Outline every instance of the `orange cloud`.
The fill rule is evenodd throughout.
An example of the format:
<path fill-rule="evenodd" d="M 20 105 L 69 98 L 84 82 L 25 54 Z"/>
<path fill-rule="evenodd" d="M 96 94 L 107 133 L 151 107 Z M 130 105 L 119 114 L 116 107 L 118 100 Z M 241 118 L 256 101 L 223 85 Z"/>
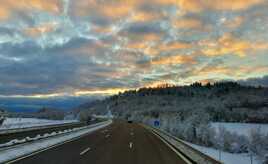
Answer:
<path fill-rule="evenodd" d="M 125 33 L 121 35 L 123 36 L 127 36 L 125 37 L 130 38 L 131 42 L 128 42 L 125 46 L 126 48 L 145 53 L 145 54 L 153 56 L 159 53 L 158 47 L 152 46 L 152 44 L 156 44 L 160 40 L 162 35 L 160 34 L 155 34 L 153 33 L 141 35 L 137 35 L 131 34 L 133 35 L 127 35 L 129 34 Z"/>
<path fill-rule="evenodd" d="M 144 49 L 148 47 L 148 45 L 144 42 L 136 42 L 134 43 L 129 44 L 128 43 L 127 48 L 134 49 Z"/>
<path fill-rule="evenodd" d="M 140 11 L 136 12 L 132 15 L 131 20 L 135 22 L 145 22 L 154 20 L 159 19 L 162 17 L 161 13 L 154 13 L 143 11 Z"/>
<path fill-rule="evenodd" d="M 24 30 L 24 33 L 32 37 L 37 37 L 43 34 L 51 32 L 55 30 L 56 26 L 55 24 L 50 23 L 48 24 L 44 24 L 40 26 L 36 27 L 30 27 Z"/>
<path fill-rule="evenodd" d="M 200 20 L 194 19 L 181 19 L 179 20 L 175 20 L 173 23 L 173 27 L 176 28 L 182 28 L 186 29 L 193 28 L 201 28 L 202 26 L 202 22 Z"/>
<path fill-rule="evenodd" d="M 118 18 L 126 16 L 131 13 L 131 11 L 133 8 L 133 6 L 126 6 L 122 4 L 121 5 L 115 6 L 106 6 L 106 5 L 99 7 L 101 8 L 100 10 L 105 16 L 113 18 Z"/>
<path fill-rule="evenodd" d="M 22 9 L 23 8 L 27 8 L 26 6 L 40 10 L 42 10 L 54 13 L 59 13 L 61 10 L 62 4 L 60 0 L 30 0 L 24 1 L 26 0 L 22 1 L 24 0 L 20 1 L 19 2 L 21 3 L 18 3 L 18 1 L 15 1 L 14 6 L 16 5 L 20 5 Z"/>
<path fill-rule="evenodd" d="M 234 72 L 230 69 L 224 66 L 210 66 L 206 67 L 200 70 L 195 71 L 193 74 L 195 75 L 204 76 L 208 76 L 210 74 L 227 75 L 232 73 Z"/>
<path fill-rule="evenodd" d="M 219 0 L 202 0 L 208 3 L 206 5 L 210 6 L 208 7 L 210 8 L 218 10 L 242 10 L 247 9 L 255 5 L 261 4 L 265 0 L 223 0 L 225 1 Z"/>
<path fill-rule="evenodd" d="M 146 11 L 139 11 L 139 7 L 148 2 L 141 0 L 111 0 L 107 1 L 87 0 L 75 0 L 72 4 L 73 8 L 72 9 L 73 14 L 77 16 L 84 16 L 91 15 L 91 13 L 98 13 L 106 17 L 110 17 L 112 19 L 116 19 L 124 17 L 134 15 L 130 18 L 134 21 L 146 21 L 156 19 L 160 17 L 160 13 L 149 13 Z M 180 10 L 178 10 L 179 13 L 192 12 L 200 12 L 206 10 L 242 10 L 247 9 L 255 5 L 260 4 L 266 0 L 151 0 L 150 3 L 152 5 L 156 4 L 163 5 L 177 6 Z M 188 22 L 194 26 L 195 26 L 194 22 Z M 51 5 L 50 8 L 54 8 Z M 180 24 L 177 26 L 181 26 Z"/>
<path fill-rule="evenodd" d="M 170 56 L 157 58 L 152 60 L 151 63 L 153 65 L 167 65 L 182 64 L 188 63 L 193 64 L 197 63 L 196 62 L 192 56 L 186 56 L 179 55 L 175 56 Z"/>
<path fill-rule="evenodd" d="M 175 5 L 177 6 L 185 12 L 200 12 L 208 9 L 215 10 L 244 10 L 256 5 L 260 4 L 266 1 L 264 0 L 154 0 L 158 3 L 164 5 Z"/>
<path fill-rule="evenodd" d="M 108 26 L 109 27 L 94 26 L 93 25 L 92 29 L 94 32 L 101 33 L 111 33 L 113 31 L 112 27 Z"/>
<path fill-rule="evenodd" d="M 231 67 L 223 66 L 208 66 L 201 69 L 202 70 L 197 70 L 193 71 L 192 75 L 194 76 L 207 77 L 213 77 L 213 76 L 221 78 L 220 77 L 228 76 L 231 77 L 235 79 L 240 79 L 241 77 L 243 78 L 258 75 L 265 75 L 268 70 L 268 67 L 266 66 L 229 66 Z"/>
<path fill-rule="evenodd" d="M 167 44 L 162 44 L 158 47 L 157 47 L 159 51 L 170 51 L 180 49 L 185 49 L 193 47 L 190 45 L 192 44 L 186 43 L 178 42 L 175 42 Z"/>
<path fill-rule="evenodd" d="M 161 37 L 161 34 L 156 35 L 158 34 L 154 34 L 150 33 L 152 34 L 146 34 L 142 36 L 143 38 L 143 40 L 148 41 L 159 41 Z"/>
<path fill-rule="evenodd" d="M 132 10 L 133 12 L 135 8 L 139 3 L 139 0 L 126 0 L 128 1 L 122 0 L 114 0 L 106 1 L 86 0 L 76 0 L 74 3 L 74 8 L 73 13 L 77 16 L 83 16 L 90 15 L 90 13 L 98 13 L 106 17 L 109 17 L 113 19 L 118 18 L 120 18 L 131 14 Z"/>
<path fill-rule="evenodd" d="M 7 19 L 12 13 L 17 11 L 28 12 L 32 10 L 33 9 L 40 10 L 53 13 L 55 14 L 60 12 L 62 8 L 62 2 L 59 0 L 19 0 L 0 0 L 0 5 L 1 3 L 0 10 L 0 19 Z"/>
<path fill-rule="evenodd" d="M 244 20 L 243 17 L 239 16 L 240 17 L 235 17 L 234 19 L 224 22 L 224 24 L 226 27 L 234 29 L 238 27 L 242 24 Z"/>
<path fill-rule="evenodd" d="M 165 51 L 171 51 L 175 50 L 191 48 L 192 46 L 192 45 L 188 43 L 176 42 L 171 43 L 167 44 L 161 44 L 159 45 L 157 44 L 153 46 L 152 46 L 149 44 L 153 42 L 148 41 L 150 42 L 143 41 L 145 42 L 138 42 L 128 43 L 126 47 L 129 49 L 138 50 L 142 51 L 143 52 L 148 55 L 153 56 L 157 55 L 157 54 L 162 52 Z M 155 41 L 154 43 L 156 43 Z"/>
<path fill-rule="evenodd" d="M 10 13 L 8 9 L 3 6 L 0 6 L 0 20 L 6 20 L 10 15 Z"/>
<path fill-rule="evenodd" d="M 242 40 L 234 37 L 229 33 L 226 33 L 220 38 L 216 41 L 210 40 L 200 41 L 199 44 L 201 47 L 202 48 L 201 51 L 204 55 L 209 56 L 216 56 L 229 54 L 233 54 L 237 55 L 241 57 L 245 57 L 246 56 L 248 52 L 253 52 L 261 50 L 265 50 L 268 49 L 268 43 L 262 42 L 256 42 L 252 43 L 252 42 L 246 40 Z"/>

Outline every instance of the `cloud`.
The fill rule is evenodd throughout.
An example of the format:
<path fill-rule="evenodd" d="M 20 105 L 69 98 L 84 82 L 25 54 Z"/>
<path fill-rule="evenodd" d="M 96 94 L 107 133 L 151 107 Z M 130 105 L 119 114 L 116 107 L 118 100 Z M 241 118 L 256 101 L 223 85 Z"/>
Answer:
<path fill-rule="evenodd" d="M 245 57 L 248 53 L 249 51 L 254 52 L 261 50 L 267 50 L 268 46 L 268 42 L 263 42 L 253 43 L 249 41 L 237 38 L 236 38 L 229 33 L 225 33 L 224 35 L 217 40 L 215 41 L 210 41 L 204 40 L 206 41 L 200 41 L 198 45 L 206 47 L 201 50 L 204 55 L 211 56 L 215 56 L 232 54 L 237 55 L 240 57 Z"/>
<path fill-rule="evenodd" d="M 268 36 L 265 31 L 267 24 L 268 7 L 267 2 L 260 0 L 228 0 L 224 1 L 214 0 L 154 0 L 150 1 L 138 0 L 113 0 L 107 1 L 85 0 L 31 0 L 27 1 L 0 0 L 0 95 L 20 97 L 24 96 L 46 98 L 44 97 L 82 96 L 97 94 L 105 94 L 109 95 L 130 88 L 134 88 L 161 83 L 188 84 L 195 81 L 230 79 L 236 80 L 251 77 L 259 77 L 267 74 L 267 62 Z"/>
<path fill-rule="evenodd" d="M 12 16 L 13 13 L 20 12 L 28 12 L 32 10 L 38 10 L 47 12 L 51 13 L 56 14 L 60 13 L 62 9 L 62 4 L 60 0 L 29 0 L 25 1 L 7 0 L 1 0 L 0 3 L 1 3 L 0 12 L 0 19 L 5 20 L 11 16 Z"/>
<path fill-rule="evenodd" d="M 35 27 L 30 27 L 25 29 L 24 32 L 26 34 L 30 36 L 31 37 L 37 37 L 43 34 L 51 32 L 55 30 L 56 28 L 56 24 L 54 23 L 48 23 Z"/>
<path fill-rule="evenodd" d="M 191 12 L 195 13 L 196 12 L 200 12 L 206 10 L 233 10 L 231 11 L 238 10 L 244 10 L 254 6 L 262 3 L 266 1 L 262 0 L 246 0 L 248 1 L 240 0 L 234 0 L 236 1 L 231 0 L 227 0 L 223 1 L 219 0 L 166 0 L 158 0 L 159 3 L 166 4 L 174 4 L 179 6 L 182 10 L 187 12 Z"/>
<path fill-rule="evenodd" d="M 158 47 L 158 48 L 160 52 L 165 51 L 170 51 L 180 49 L 187 49 L 192 47 L 191 44 L 187 43 L 179 42 L 172 42 L 174 43 L 162 44 Z"/>
<path fill-rule="evenodd" d="M 235 17 L 230 20 L 224 21 L 223 24 L 227 27 L 233 29 L 235 29 L 242 25 L 243 21 L 244 23 L 244 18 L 240 16 L 236 16 L 238 17 Z"/>
<path fill-rule="evenodd" d="M 154 59 L 151 62 L 151 64 L 156 65 L 164 65 L 177 64 L 181 64 L 188 63 L 193 64 L 197 62 L 192 58 L 194 57 L 190 56 L 185 56 L 181 55 L 177 55 L 175 56 L 168 56 L 167 58 L 167 56 Z"/>
<path fill-rule="evenodd" d="M 201 21 L 197 19 L 189 18 L 187 19 L 181 19 L 177 20 L 179 19 L 174 20 L 174 22 L 172 22 L 174 28 L 185 29 L 195 29 L 202 28 L 203 25 Z"/>

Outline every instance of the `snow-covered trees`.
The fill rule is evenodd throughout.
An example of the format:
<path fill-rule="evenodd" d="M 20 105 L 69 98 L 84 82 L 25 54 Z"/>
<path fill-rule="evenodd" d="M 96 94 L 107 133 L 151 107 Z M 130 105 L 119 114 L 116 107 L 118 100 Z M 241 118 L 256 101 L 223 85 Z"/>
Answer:
<path fill-rule="evenodd" d="M 2 125 L 5 119 L 4 117 L 0 116 L 0 127 Z"/>
<path fill-rule="evenodd" d="M 249 139 L 248 149 L 250 153 L 258 156 L 263 160 L 267 162 L 268 162 L 267 158 L 268 156 L 268 133 L 267 135 L 263 135 L 261 132 L 260 128 L 255 129 L 251 130 L 250 134 Z"/>
<path fill-rule="evenodd" d="M 178 113 L 168 113 L 170 114 L 165 113 L 159 113 L 159 118 L 161 122 L 161 126 L 160 128 L 176 136 L 181 139 L 197 144 L 205 146 L 212 147 L 216 148 L 222 151 L 225 151 L 233 153 L 246 153 L 250 152 L 254 155 L 259 156 L 264 162 L 268 155 L 268 134 L 264 135 L 257 129 L 252 131 L 249 137 L 232 132 L 228 131 L 224 126 L 220 126 L 216 129 L 211 126 L 209 116 L 205 113 L 201 113 L 197 112 L 186 117 L 182 117 L 182 115 Z M 155 118 L 147 116 L 143 118 L 143 122 L 152 126 Z"/>
<path fill-rule="evenodd" d="M 5 119 L 5 115 L 4 117 L 5 114 L 5 111 L 1 109 L 0 110 L 0 127 L 2 125 Z"/>

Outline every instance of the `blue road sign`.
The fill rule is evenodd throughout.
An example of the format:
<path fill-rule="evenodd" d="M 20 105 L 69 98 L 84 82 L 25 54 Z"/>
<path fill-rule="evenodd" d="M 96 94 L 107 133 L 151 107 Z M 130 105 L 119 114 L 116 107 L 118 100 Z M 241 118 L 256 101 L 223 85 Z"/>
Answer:
<path fill-rule="evenodd" d="M 154 126 L 157 127 L 161 126 L 160 125 L 160 121 L 159 120 L 155 120 L 154 122 Z"/>

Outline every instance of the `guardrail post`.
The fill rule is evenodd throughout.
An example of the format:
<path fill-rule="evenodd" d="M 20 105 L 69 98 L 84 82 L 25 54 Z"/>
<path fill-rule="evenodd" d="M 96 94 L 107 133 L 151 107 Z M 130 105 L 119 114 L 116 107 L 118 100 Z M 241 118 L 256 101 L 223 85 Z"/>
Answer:
<path fill-rule="evenodd" d="M 219 149 L 219 161 L 221 161 L 221 149 Z"/>

